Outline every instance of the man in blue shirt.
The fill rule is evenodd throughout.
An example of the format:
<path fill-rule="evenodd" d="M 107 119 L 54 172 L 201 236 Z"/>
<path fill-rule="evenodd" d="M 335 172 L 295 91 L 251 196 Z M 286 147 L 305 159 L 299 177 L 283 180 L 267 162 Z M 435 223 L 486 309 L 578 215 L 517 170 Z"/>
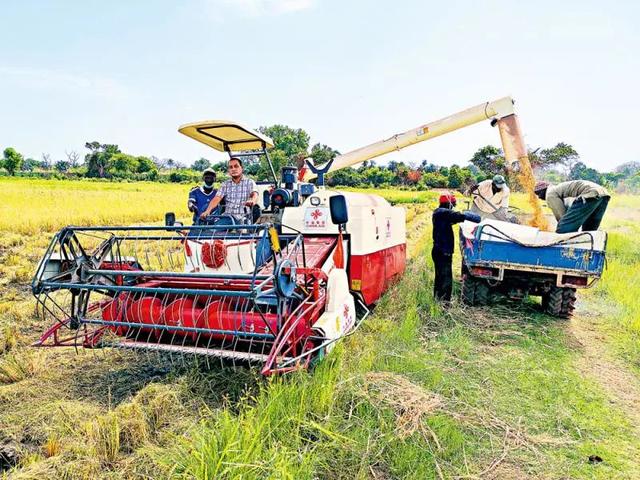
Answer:
<path fill-rule="evenodd" d="M 189 193 L 188 204 L 188 208 L 193 214 L 193 223 L 196 224 L 200 216 L 207 208 L 217 192 L 213 185 L 216 179 L 216 174 L 214 170 L 210 168 L 206 168 L 203 173 L 203 181 L 202 185 L 192 188 Z M 219 211 L 219 208 L 215 208 L 209 213 L 212 214 L 217 215 Z"/>
<path fill-rule="evenodd" d="M 481 221 L 480 216 L 474 213 L 468 212 L 457 212 L 453 210 L 456 205 L 456 197 L 452 194 L 442 194 L 439 199 L 439 208 L 435 209 L 432 214 L 433 230 L 433 240 L 432 257 L 434 264 L 435 275 L 434 286 L 434 296 L 436 300 L 447 302 L 451 301 L 453 279 L 452 270 L 452 257 L 454 250 L 454 237 L 452 225 L 467 220 L 477 223 Z"/>

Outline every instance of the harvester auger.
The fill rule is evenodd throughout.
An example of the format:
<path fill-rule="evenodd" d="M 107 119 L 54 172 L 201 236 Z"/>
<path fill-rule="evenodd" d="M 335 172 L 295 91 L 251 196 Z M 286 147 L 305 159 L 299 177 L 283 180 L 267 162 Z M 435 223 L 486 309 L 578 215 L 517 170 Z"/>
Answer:
<path fill-rule="evenodd" d="M 32 289 L 42 313 L 55 321 L 35 345 L 40 346 L 104 347 L 184 355 L 191 354 L 228 363 L 259 364 L 264 374 L 280 373 L 307 367 L 328 352 L 340 338 L 353 332 L 379 298 L 404 271 L 406 255 L 405 210 L 373 194 L 330 191 L 323 186 L 325 174 L 484 120 L 515 121 L 511 97 L 495 100 L 342 155 L 320 168 L 308 160 L 305 168 L 284 167 L 278 180 L 267 151 L 274 143 L 267 137 L 233 122 L 207 121 L 182 126 L 178 131 L 231 156 L 264 156 L 270 165 L 273 182 L 260 186 L 262 202 L 260 216 L 238 223 L 233 217 L 221 215 L 212 224 L 187 226 L 175 223 L 175 215 L 168 214 L 164 226 L 66 227 L 55 235 L 33 279 Z M 307 182 L 317 176 L 316 185 Z"/>

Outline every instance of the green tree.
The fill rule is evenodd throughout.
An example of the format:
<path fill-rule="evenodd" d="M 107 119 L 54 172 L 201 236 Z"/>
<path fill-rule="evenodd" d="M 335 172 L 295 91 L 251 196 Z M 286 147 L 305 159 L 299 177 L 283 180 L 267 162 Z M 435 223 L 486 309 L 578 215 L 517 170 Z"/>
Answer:
<path fill-rule="evenodd" d="M 449 170 L 448 183 L 448 187 L 456 189 L 462 185 L 464 181 L 464 177 L 461 170 L 459 166 L 453 165 Z"/>
<path fill-rule="evenodd" d="M 387 166 L 388 170 L 395 173 L 397 172 L 399 168 L 400 168 L 405 165 L 404 164 L 403 162 L 400 162 L 393 160 L 389 162 L 388 162 Z"/>
<path fill-rule="evenodd" d="M 310 156 L 313 158 L 314 164 L 319 166 L 325 164 L 341 153 L 335 150 L 328 146 L 323 144 L 317 143 L 311 149 Z"/>
<path fill-rule="evenodd" d="M 433 172 L 429 173 L 424 173 L 422 180 L 425 185 L 431 188 L 443 188 L 448 186 L 448 178 L 439 172 Z"/>
<path fill-rule="evenodd" d="M 206 169 L 211 167 L 211 162 L 207 159 L 203 157 L 200 158 L 193 163 L 192 169 L 201 172 L 205 170 Z"/>
<path fill-rule="evenodd" d="M 310 138 L 307 132 L 302 129 L 294 129 L 285 125 L 278 125 L 258 127 L 258 131 L 270 137 L 274 143 L 274 148 L 269 153 L 276 174 L 277 176 L 282 166 L 291 165 L 296 165 L 299 159 L 308 156 L 309 142 Z M 260 167 L 256 175 L 260 179 L 272 179 L 271 171 L 265 158 L 261 158 Z"/>
<path fill-rule="evenodd" d="M 582 162 L 578 162 L 573 165 L 568 177 L 572 180 L 588 180 L 597 183 L 602 183 L 602 177 L 600 173 L 596 170 L 592 168 L 588 167 Z"/>
<path fill-rule="evenodd" d="M 308 133 L 302 129 L 296 129 L 283 125 L 276 125 L 259 127 L 258 131 L 270 137 L 274 142 L 274 150 L 281 150 L 289 161 L 295 160 L 298 156 L 302 154 L 306 155 L 309 147 L 309 142 L 310 138 Z"/>
<path fill-rule="evenodd" d="M 470 160 L 470 163 L 475 166 L 483 172 L 490 175 L 503 174 L 505 170 L 505 161 L 502 150 L 491 145 L 482 147 L 476 151 Z"/>
<path fill-rule="evenodd" d="M 409 176 L 410 168 L 402 162 L 397 164 L 395 172 L 396 176 L 395 183 L 401 185 L 407 185 Z"/>
<path fill-rule="evenodd" d="M 113 155 L 109 161 L 107 171 L 110 176 L 124 178 L 130 177 L 133 173 L 137 172 L 139 165 L 137 158 L 121 152 Z"/>
<path fill-rule="evenodd" d="M 107 174 L 111 158 L 115 155 L 121 153 L 117 145 L 109 144 L 101 144 L 95 141 L 93 142 L 88 142 L 84 145 L 90 152 L 85 157 L 85 164 L 87 168 L 87 176 L 95 178 L 104 178 Z"/>
<path fill-rule="evenodd" d="M 215 171 L 222 174 L 226 174 L 227 170 L 227 162 L 225 161 L 221 161 L 223 162 L 218 162 L 214 164 L 213 164 L 211 168 Z"/>
<path fill-rule="evenodd" d="M 12 147 L 8 147 L 3 152 L 4 156 L 2 166 L 8 171 L 10 175 L 14 176 L 16 171 L 20 170 L 24 160 L 23 156 Z"/>
<path fill-rule="evenodd" d="M 41 167 L 41 162 L 36 160 L 32 158 L 26 158 L 23 163 L 21 168 L 23 172 L 24 171 L 30 172 L 37 168 Z"/>
<path fill-rule="evenodd" d="M 368 167 L 364 168 L 360 167 L 357 171 L 359 174 L 361 185 L 371 185 L 376 187 L 384 185 L 387 186 L 393 184 L 396 178 L 395 174 L 386 168 L 376 166 L 374 162 L 370 162 Z"/>
<path fill-rule="evenodd" d="M 55 162 L 54 166 L 55 170 L 61 173 L 65 173 L 68 172 L 71 167 L 71 163 L 68 161 L 61 160 L 56 162 Z"/>
<path fill-rule="evenodd" d="M 136 159 L 138 163 L 136 171 L 138 173 L 146 173 L 156 171 L 157 173 L 158 168 L 152 160 L 151 158 L 144 156 L 137 156 Z"/>
<path fill-rule="evenodd" d="M 628 177 L 632 177 L 640 172 L 640 162 L 636 161 L 626 162 L 626 163 L 622 164 L 615 168 L 614 172 L 621 174 L 623 178 Z"/>
<path fill-rule="evenodd" d="M 437 172 L 439 167 L 436 165 L 431 163 L 426 160 L 422 160 L 418 168 L 418 170 L 423 172 L 426 173 L 433 173 Z"/>
<path fill-rule="evenodd" d="M 563 142 L 560 142 L 553 147 L 541 150 L 537 156 L 537 165 L 532 164 L 532 166 L 536 166 L 545 169 L 560 165 L 564 166 L 568 172 L 571 172 L 572 168 L 579 160 L 579 155 L 572 146 Z"/>
<path fill-rule="evenodd" d="M 363 181 L 362 177 L 356 169 L 349 167 L 335 171 L 326 176 L 327 186 L 337 186 L 356 187 L 362 185 Z"/>

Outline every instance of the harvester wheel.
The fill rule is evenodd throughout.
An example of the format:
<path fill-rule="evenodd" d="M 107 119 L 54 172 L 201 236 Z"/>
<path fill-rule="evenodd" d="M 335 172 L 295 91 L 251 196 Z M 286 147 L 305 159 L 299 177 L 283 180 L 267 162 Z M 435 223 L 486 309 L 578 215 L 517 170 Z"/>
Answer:
<path fill-rule="evenodd" d="M 550 315 L 561 318 L 570 318 L 575 308 L 576 294 L 576 290 L 572 288 L 568 288 L 552 287 L 550 291 L 542 296 L 542 305 L 545 312 Z"/>
<path fill-rule="evenodd" d="M 464 303 L 473 306 L 482 306 L 487 305 L 489 301 L 490 289 L 488 284 L 484 280 L 476 278 L 467 273 L 463 275 L 462 284 L 462 299 Z"/>

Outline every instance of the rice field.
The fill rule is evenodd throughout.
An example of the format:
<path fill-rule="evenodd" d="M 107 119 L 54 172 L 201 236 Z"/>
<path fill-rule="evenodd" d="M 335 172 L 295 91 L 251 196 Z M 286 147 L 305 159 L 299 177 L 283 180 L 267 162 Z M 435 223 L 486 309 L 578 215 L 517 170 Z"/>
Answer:
<path fill-rule="evenodd" d="M 206 369 L 195 365 L 160 365 L 135 356 L 109 356 L 108 352 L 36 350 L 28 346 L 44 328 L 35 314 L 27 283 L 53 232 L 67 224 L 108 225 L 162 222 L 167 210 L 186 220 L 187 185 L 0 179 L 0 212 L 0 479 L 120 479 L 167 478 L 190 479 L 298 479 L 601 478 L 634 478 L 640 469 L 640 419 L 624 392 L 640 392 L 640 359 L 638 311 L 640 251 L 635 240 L 640 233 L 640 197 L 614 196 L 603 224 L 609 232 L 609 264 L 603 281 L 580 297 L 578 317 L 568 323 L 541 315 L 535 303 L 503 303 L 491 309 L 470 309 L 458 303 L 444 311 L 432 301 L 432 268 L 429 255 L 431 213 L 438 193 L 384 190 L 374 192 L 406 207 L 410 263 L 404 279 L 388 294 L 360 330 L 341 344 L 314 372 L 264 380 L 251 370 Z M 514 194 L 513 204 L 526 208 L 526 198 Z M 3 453 L 13 461 L 3 463 Z"/>

